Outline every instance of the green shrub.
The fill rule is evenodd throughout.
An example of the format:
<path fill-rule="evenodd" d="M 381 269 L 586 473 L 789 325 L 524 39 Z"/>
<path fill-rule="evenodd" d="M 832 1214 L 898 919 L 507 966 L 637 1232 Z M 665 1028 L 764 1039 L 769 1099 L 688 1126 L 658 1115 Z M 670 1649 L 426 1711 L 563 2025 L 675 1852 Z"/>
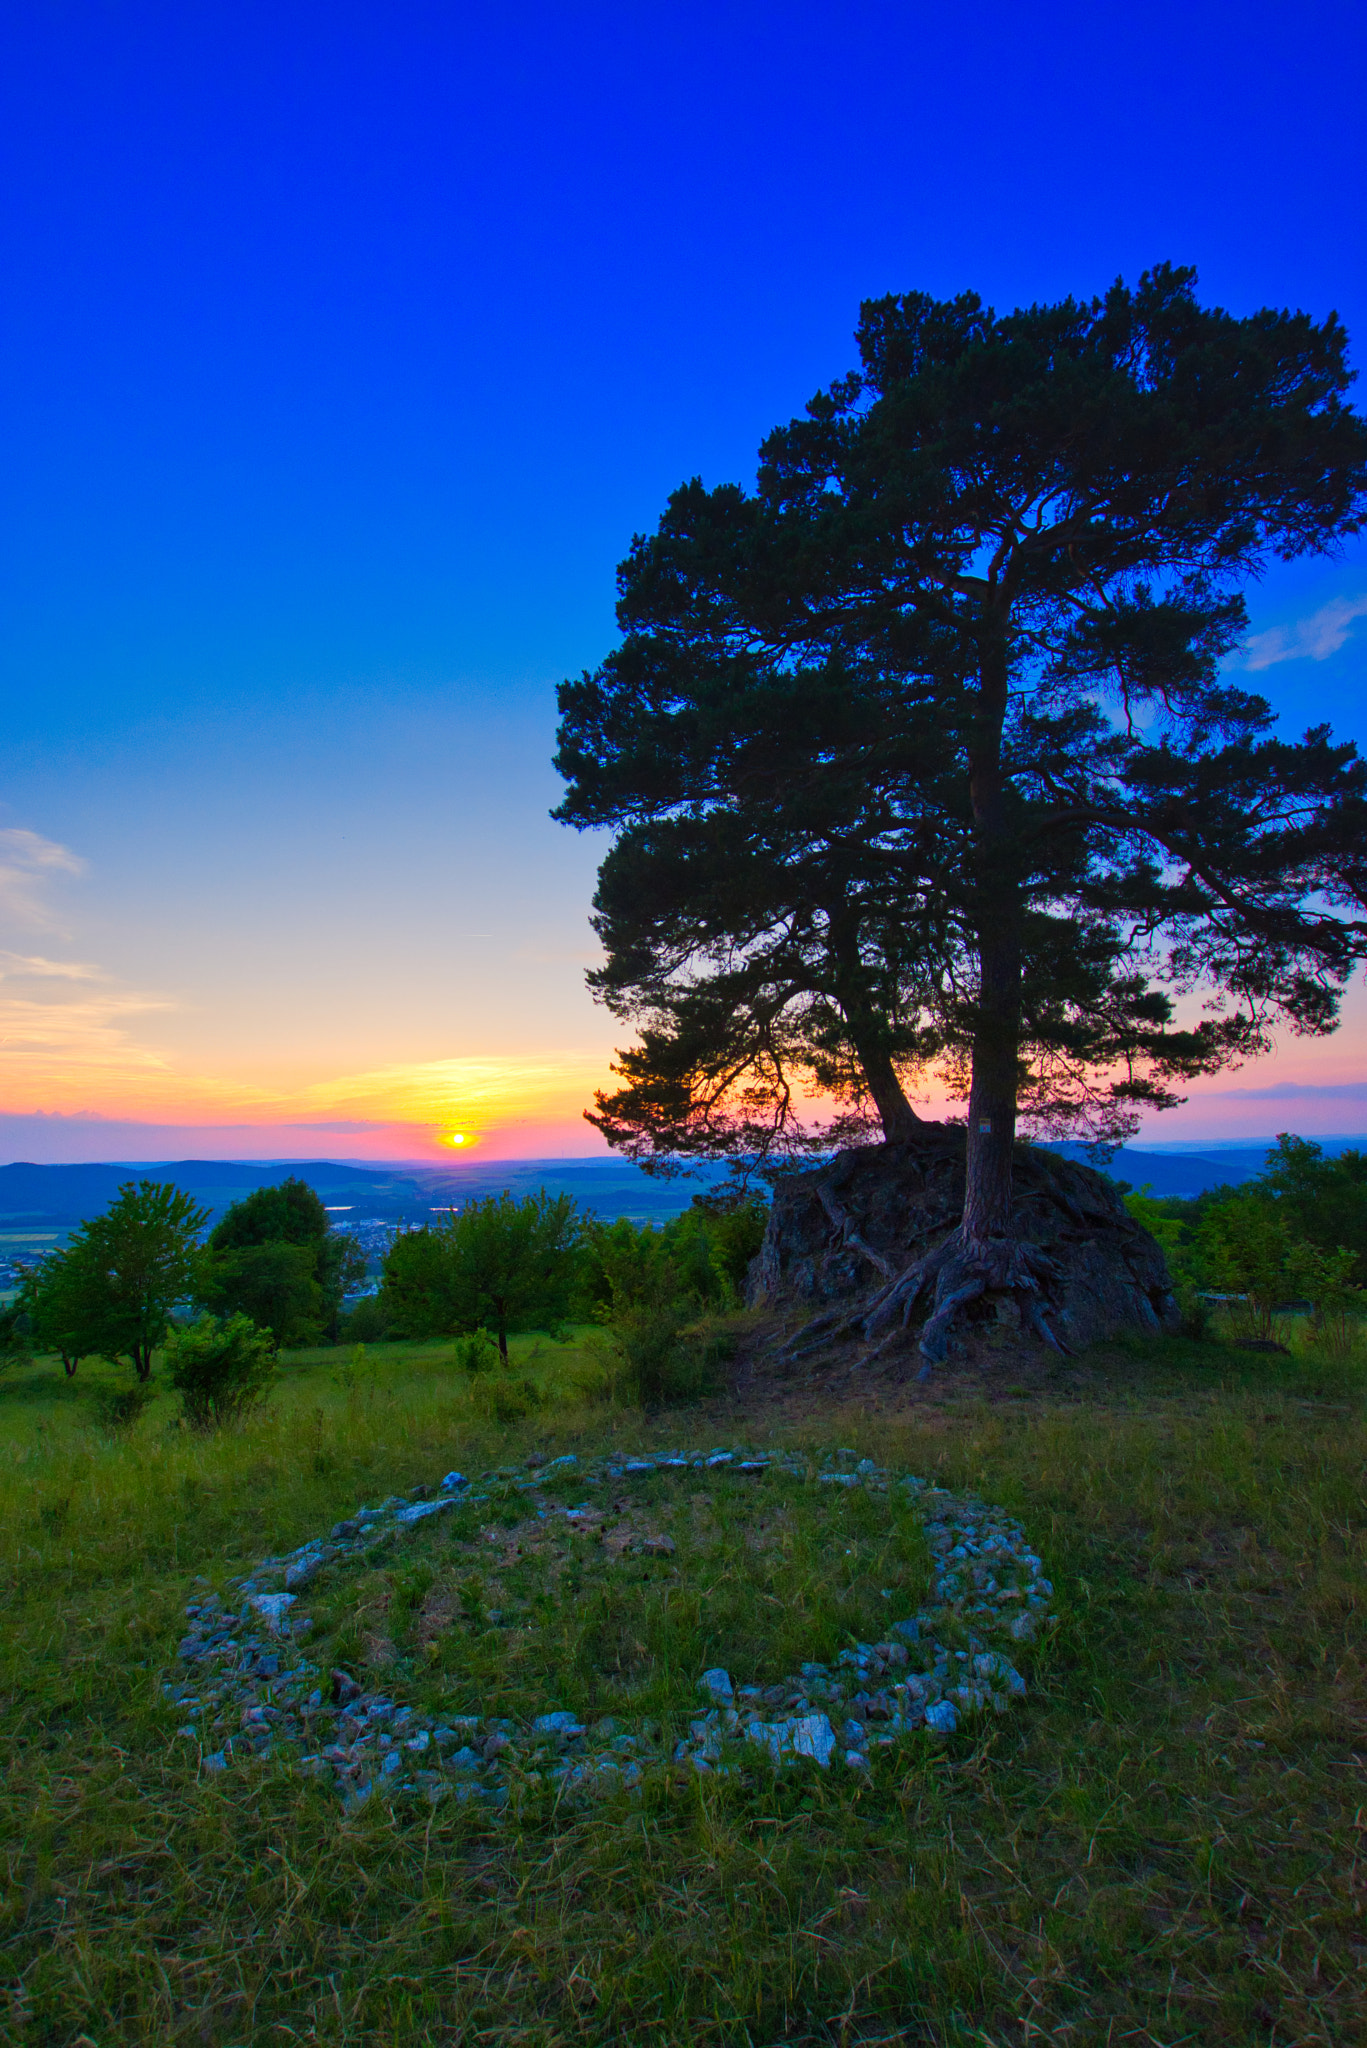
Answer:
<path fill-rule="evenodd" d="M 501 1363 L 499 1352 L 487 1332 L 480 1329 L 459 1340 L 455 1347 L 455 1363 L 458 1368 L 472 1375 L 478 1375 L 494 1371 Z"/>
<path fill-rule="evenodd" d="M 346 1315 L 342 1327 L 343 1340 L 352 1343 L 381 1342 L 390 1335 L 390 1313 L 383 1296 L 378 1293 L 361 1298 Z"/>
<path fill-rule="evenodd" d="M 245 1314 L 237 1313 L 224 1323 L 205 1313 L 194 1324 L 172 1333 L 165 1345 L 168 1384 L 181 1394 L 186 1422 L 200 1431 L 212 1430 L 239 1418 L 266 1395 L 274 1381 L 277 1364 L 276 1344 L 270 1332 L 257 1327 Z"/>
<path fill-rule="evenodd" d="M 155 1389 L 143 1381 L 135 1381 L 133 1385 L 122 1389 L 104 1389 L 97 1394 L 95 1402 L 96 1416 L 100 1426 L 114 1434 L 133 1428 L 146 1408 L 155 1398 Z"/>

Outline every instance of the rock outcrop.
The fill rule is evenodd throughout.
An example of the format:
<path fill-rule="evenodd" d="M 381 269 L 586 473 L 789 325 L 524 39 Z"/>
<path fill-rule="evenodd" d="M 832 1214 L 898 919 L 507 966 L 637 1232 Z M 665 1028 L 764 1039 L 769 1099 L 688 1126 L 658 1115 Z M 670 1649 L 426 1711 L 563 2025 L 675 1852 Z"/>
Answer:
<path fill-rule="evenodd" d="M 954 1234 L 962 1213 L 965 1178 L 965 1132 L 960 1126 L 928 1124 L 906 1143 L 851 1148 L 815 1170 L 795 1172 L 778 1183 L 764 1243 L 750 1271 L 751 1304 L 817 1312 L 785 1349 L 791 1358 L 842 1338 L 878 1339 L 878 1350 L 913 1345 L 931 1310 L 931 1288 L 909 1300 L 903 1277 Z M 1162 1249 L 1130 1215 L 1113 1187 L 1101 1174 L 1045 1149 L 1019 1143 L 1014 1154 L 1012 1241 L 1021 1254 L 1010 1263 L 1023 1280 L 1021 1287 L 992 1287 L 962 1307 L 956 1341 L 971 1352 L 1009 1337 L 1074 1352 L 1108 1335 L 1176 1328 L 1177 1310 Z"/>

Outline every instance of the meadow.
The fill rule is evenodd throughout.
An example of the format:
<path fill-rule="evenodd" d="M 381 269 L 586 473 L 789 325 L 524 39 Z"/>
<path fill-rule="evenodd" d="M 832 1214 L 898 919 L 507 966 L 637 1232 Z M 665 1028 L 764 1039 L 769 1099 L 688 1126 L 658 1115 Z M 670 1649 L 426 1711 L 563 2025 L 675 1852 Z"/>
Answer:
<path fill-rule="evenodd" d="M 217 1437 L 189 1434 L 165 1394 L 124 1431 L 101 1423 L 100 1392 L 124 1377 L 86 1363 L 70 1383 L 50 1360 L 0 1377 L 3 2040 L 21 2043 L 675 2043 L 1267 2043 L 1359 2042 L 1367 2033 L 1363 1972 L 1363 1367 L 1185 1341 L 1107 1350 L 1028 1387 L 943 1376 L 930 1390 L 756 1390 L 658 1417 L 616 1403 L 601 1335 L 579 1331 L 566 1343 L 516 1338 L 509 1377 L 458 1371 L 450 1343 L 293 1353 L 267 1410 Z M 191 1591 L 303 1542 L 367 1501 L 528 1456 L 740 1441 L 816 1449 L 838 1444 L 998 1503 L 1022 1520 L 1054 1584 L 1055 1629 L 1033 1652 L 1026 1700 L 944 1738 L 924 1732 L 873 1758 L 870 1774 L 802 1768 L 729 1780 L 649 1772 L 641 1791 L 576 1808 L 548 1793 L 494 1813 L 450 1802 L 417 1810 L 378 1797 L 345 1814 L 334 1791 L 266 1759 L 209 1775 L 163 1699 Z M 374 1558 L 320 1618 L 400 1683 L 431 1680 L 421 1619 L 447 1605 L 462 1617 L 462 1668 L 526 1713 L 536 1698 L 628 1682 L 650 1703 L 650 1659 L 615 1677 L 593 1573 L 525 1558 L 497 1589 L 418 1551 Z M 862 1625 L 895 1538 L 902 1571 L 918 1570 L 915 1530 L 854 1529 L 797 1499 L 779 1579 L 712 1549 L 706 1595 L 673 1603 L 670 1668 L 693 1670 L 752 1641 L 777 1658 Z M 654 1602 L 677 1560 L 644 1564 L 633 1600 Z"/>

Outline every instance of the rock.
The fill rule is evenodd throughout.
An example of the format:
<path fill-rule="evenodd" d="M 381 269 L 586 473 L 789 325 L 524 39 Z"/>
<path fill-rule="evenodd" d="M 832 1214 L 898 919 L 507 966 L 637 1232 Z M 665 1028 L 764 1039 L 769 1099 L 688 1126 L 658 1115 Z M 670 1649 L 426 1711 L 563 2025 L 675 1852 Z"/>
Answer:
<path fill-rule="evenodd" d="M 361 1526 L 359 1520 L 343 1519 L 333 1526 L 331 1532 L 331 1541 L 338 1542 L 352 1539 L 360 1534 Z"/>
<path fill-rule="evenodd" d="M 912 1618 L 899 1621 L 891 1625 L 890 1635 L 898 1637 L 907 1643 L 917 1643 L 920 1639 L 920 1625 L 917 1619 Z"/>
<path fill-rule="evenodd" d="M 203 1769 L 208 1772 L 215 1773 L 224 1771 L 227 1767 L 227 1756 L 223 1749 L 203 1756 Z"/>
<path fill-rule="evenodd" d="M 699 1688 L 710 1695 L 713 1699 L 720 1703 L 730 1704 L 734 1697 L 734 1689 L 728 1671 L 717 1666 L 704 1672 L 698 1682 Z"/>
<path fill-rule="evenodd" d="M 533 1733 L 542 1736 L 551 1735 L 566 1738 L 583 1735 L 587 1730 L 574 1714 L 564 1710 L 557 1710 L 533 1719 L 532 1725 Z"/>
<path fill-rule="evenodd" d="M 344 1670 L 336 1669 L 331 1672 L 332 1695 L 334 1702 L 340 1706 L 346 1705 L 360 1698 L 363 1688 Z"/>
<path fill-rule="evenodd" d="M 926 1725 L 938 1733 L 950 1734 L 956 1731 L 958 1724 L 958 1713 L 953 1703 L 948 1700 L 941 1700 L 925 1707 L 924 1718 Z"/>
<path fill-rule="evenodd" d="M 987 1652 L 972 1656 L 972 1665 L 975 1675 L 985 1680 L 994 1680 L 1014 1696 L 1023 1696 L 1026 1690 L 1025 1681 L 1005 1657 L 996 1652 Z"/>
<path fill-rule="evenodd" d="M 400 1525 L 411 1525 L 450 1508 L 455 1503 L 450 1495 L 442 1499 L 419 1502 L 402 1508 L 393 1515 L 394 1523 Z"/>
<path fill-rule="evenodd" d="M 446 1760 L 449 1768 L 462 1773 L 475 1773 L 480 1769 L 484 1760 L 478 1751 L 467 1745 L 453 1752 Z"/>
<path fill-rule="evenodd" d="M 671 1557 L 676 1554 L 676 1545 L 669 1536 L 662 1534 L 645 1537 L 637 1546 L 641 1554 L 648 1556 Z"/>
<path fill-rule="evenodd" d="M 249 1598 L 246 1604 L 258 1614 L 272 1633 L 280 1634 L 289 1609 L 295 1602 L 296 1596 L 290 1592 L 255 1594 Z"/>
<path fill-rule="evenodd" d="M 893 1277 L 944 1241 L 958 1225 L 963 1205 L 965 1136 L 963 1126 L 925 1124 L 904 1143 L 851 1148 L 817 1169 L 789 1174 L 778 1182 L 762 1249 L 751 1267 L 747 1291 L 752 1306 L 839 1310 L 809 1342 L 834 1342 L 847 1322 Z M 1101 1174 L 1050 1151 L 1020 1141 L 1014 1153 L 1014 1230 L 1043 1256 L 1042 1305 L 1048 1326 L 1072 1350 L 1118 1332 L 1177 1327 L 1177 1310 L 1163 1253 Z M 995 1295 L 967 1305 L 958 1333 L 967 1350 L 1001 1345 Z M 1022 1325 L 1011 1334 L 1012 1343 L 1039 1349 L 1042 1342 Z M 931 1308 L 924 1295 L 912 1311 L 918 1325 Z M 802 1334 L 784 1350 L 800 1356 Z"/>

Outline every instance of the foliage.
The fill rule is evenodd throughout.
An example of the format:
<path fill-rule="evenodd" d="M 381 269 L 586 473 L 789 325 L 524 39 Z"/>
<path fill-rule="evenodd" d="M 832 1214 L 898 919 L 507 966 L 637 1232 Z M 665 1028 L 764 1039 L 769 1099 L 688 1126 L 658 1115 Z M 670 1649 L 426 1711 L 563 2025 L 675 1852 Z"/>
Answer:
<path fill-rule="evenodd" d="M 517 1201 L 508 1193 L 471 1202 L 442 1223 L 396 1236 L 385 1261 L 382 1299 L 393 1330 L 412 1337 L 451 1334 L 486 1326 L 494 1332 L 503 1366 L 507 1367 L 509 1331 L 519 1328 L 552 1327 L 565 1319 L 574 1287 L 576 1258 L 582 1227 L 576 1206 L 568 1195 L 552 1196 L 545 1191 Z"/>
<path fill-rule="evenodd" d="M 108 1431 L 115 1433 L 133 1428 L 156 1398 L 155 1388 L 145 1381 L 135 1381 L 131 1386 L 100 1389 L 95 1398 L 95 1412 L 101 1426 Z"/>
<path fill-rule="evenodd" d="M 255 1324 L 270 1331 L 277 1344 L 303 1347 L 318 1341 L 324 1325 L 324 1293 L 317 1279 L 317 1254 L 315 1246 L 278 1240 L 218 1252 L 207 1261 L 199 1292 L 201 1301 L 216 1315 L 245 1314 Z"/>
<path fill-rule="evenodd" d="M 560 818 L 619 834 L 601 869 L 595 920 L 608 957 L 591 985 L 640 1035 L 591 1117 L 615 1147 L 666 1167 L 680 1154 L 763 1155 L 812 1142 L 800 1109 L 813 1089 L 896 1138 L 915 1125 L 905 1087 L 928 1062 L 970 1106 L 964 1243 L 983 1247 L 1005 1224 L 1017 1115 L 1045 1131 L 1130 1132 L 1142 1111 L 1176 1102 L 1182 1082 L 1263 1050 L 1276 1020 L 1313 1034 L 1334 1028 L 1340 991 L 1367 945 L 1355 908 L 1367 893 L 1367 767 L 1319 726 L 1298 744 L 1275 738 L 1267 702 L 1234 686 L 1223 666 L 1247 623 L 1240 588 L 1270 560 L 1323 551 L 1361 524 L 1367 484 L 1367 429 L 1346 405 L 1346 337 L 1336 319 L 1265 310 L 1241 319 L 1196 303 L 1192 272 L 1162 267 L 1101 297 L 994 314 L 970 294 L 942 304 L 915 293 L 862 307 L 859 366 L 763 444 L 757 491 L 684 485 L 620 569 L 621 644 L 596 673 L 562 686 L 558 764 L 569 785 Z M 1199 987 L 1211 1008 L 1194 1027 L 1177 1019 L 1173 997 Z"/>
<path fill-rule="evenodd" d="M 490 1341 L 487 1332 L 480 1330 L 469 1334 L 457 1342 L 454 1355 L 457 1368 L 473 1376 L 489 1373 L 502 1363 L 497 1347 Z"/>
<path fill-rule="evenodd" d="M 1359 1255 L 1346 1246 L 1329 1253 L 1303 1240 L 1293 1245 L 1287 1259 L 1287 1278 L 1294 1293 L 1308 1297 L 1312 1305 L 1311 1337 L 1332 1357 L 1343 1359 L 1351 1352 L 1361 1318 L 1367 1308 L 1367 1291 L 1354 1277 L 1360 1266 Z"/>
<path fill-rule="evenodd" d="M 0 1372 L 14 1365 L 28 1362 L 32 1354 L 30 1319 L 26 1313 L 22 1293 L 20 1298 L 7 1306 L 0 1304 Z"/>
<path fill-rule="evenodd" d="M 351 1234 L 331 1227 L 328 1214 L 316 1192 L 298 1177 L 289 1177 L 280 1183 L 257 1189 L 230 1207 L 209 1236 L 200 1299 L 219 1315 L 241 1312 L 271 1330 L 280 1344 L 309 1344 L 322 1334 L 334 1340 L 340 1335 L 343 1293 L 365 1277 L 365 1257 Z"/>
<path fill-rule="evenodd" d="M 369 1343 L 381 1340 L 389 1334 L 389 1314 L 383 1296 L 379 1294 L 363 1295 L 344 1316 L 342 1335 L 347 1342 Z"/>
<path fill-rule="evenodd" d="M 1353 1250 L 1357 1280 L 1367 1280 L 1367 1154 L 1352 1148 L 1328 1159 L 1319 1143 L 1282 1132 L 1259 1181 L 1285 1218 L 1290 1235 L 1328 1253 L 1343 1247 Z"/>
<path fill-rule="evenodd" d="M 1198 1258 L 1209 1287 L 1228 1296 L 1237 1323 L 1248 1336 L 1262 1340 L 1272 1338 L 1276 1308 L 1291 1294 L 1288 1265 L 1291 1249 L 1284 1220 L 1259 1192 L 1240 1193 L 1208 1211 L 1198 1232 Z"/>
<path fill-rule="evenodd" d="M 592 1231 L 589 1249 L 590 1281 L 598 1316 L 610 1332 L 624 1372 L 628 1392 L 649 1407 L 697 1399 L 715 1386 L 718 1357 L 702 1319 L 707 1311 L 728 1305 L 732 1290 L 703 1217 L 692 1210 L 659 1228 L 637 1227 L 624 1218 Z"/>
<path fill-rule="evenodd" d="M 1358 1320 L 1367 1310 L 1367 1294 L 1360 1281 L 1367 1248 L 1367 1157 L 1353 1149 L 1327 1159 L 1320 1144 L 1283 1132 L 1270 1152 L 1263 1173 L 1240 1187 L 1218 1186 L 1192 1199 L 1152 1197 L 1148 1190 L 1125 1192 L 1126 1207 L 1163 1244 L 1190 1334 L 1197 1335 L 1209 1311 L 1202 1306 L 1207 1292 L 1247 1297 L 1228 1305 L 1232 1321 L 1252 1336 L 1269 1337 L 1277 1307 L 1297 1299 L 1310 1301 L 1312 1334 L 1328 1353 L 1343 1357 L 1351 1347 Z"/>
<path fill-rule="evenodd" d="M 749 1267 L 761 1248 L 769 1218 L 769 1204 L 753 1189 L 731 1187 L 692 1197 L 691 1212 L 702 1218 L 712 1246 L 714 1264 L 720 1266 L 737 1298 L 743 1293 Z"/>
<path fill-rule="evenodd" d="M 199 1269 L 198 1235 L 210 1215 L 188 1195 L 165 1183 L 125 1183 L 103 1214 L 80 1225 L 63 1248 L 41 1260 L 27 1300 L 37 1344 L 60 1351 L 69 1374 L 81 1356 L 129 1359 L 140 1382 L 149 1379 L 153 1354 L 165 1334 L 173 1309 L 194 1292 Z"/>
<path fill-rule="evenodd" d="M 266 1397 L 276 1379 L 277 1355 L 274 1337 L 240 1312 L 225 1320 L 204 1313 L 191 1325 L 172 1331 L 166 1342 L 164 1356 L 168 1384 L 181 1395 L 185 1419 L 194 1430 L 216 1429 L 239 1419 Z"/>

